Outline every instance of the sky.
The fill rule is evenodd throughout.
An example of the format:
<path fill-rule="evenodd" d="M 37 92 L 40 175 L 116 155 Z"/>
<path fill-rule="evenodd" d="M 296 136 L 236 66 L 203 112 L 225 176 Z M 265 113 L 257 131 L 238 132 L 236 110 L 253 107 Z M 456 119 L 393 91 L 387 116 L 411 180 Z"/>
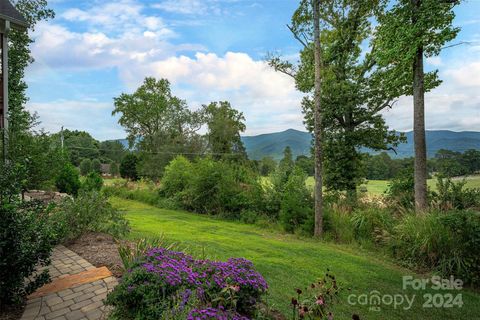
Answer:
<path fill-rule="evenodd" d="M 196 109 L 212 101 L 227 100 L 245 115 L 247 128 L 245 136 L 291 129 L 305 130 L 300 104 L 303 95 L 296 90 L 292 79 L 269 68 L 264 62 L 268 53 L 274 52 L 295 61 L 301 46 L 291 35 L 286 26 L 298 4 L 296 0 L 49 0 L 49 6 L 57 13 L 54 19 L 39 23 L 31 34 L 35 40 L 31 47 L 35 61 L 26 72 L 29 100 L 27 108 L 40 116 L 40 127 L 50 132 L 58 132 L 61 126 L 71 130 L 86 130 L 99 140 L 124 138 L 126 134 L 118 122 L 118 117 L 112 117 L 113 99 L 121 94 L 134 92 L 146 77 L 166 78 L 171 82 L 173 94 L 187 101 L 189 108 Z M 440 56 L 427 59 L 425 69 L 439 69 L 442 85 L 426 95 L 426 129 L 446 129 L 456 131 L 480 131 L 480 0 L 468 0 L 456 9 L 455 25 L 463 29 L 452 43 L 469 42 L 443 50 Z M 394 130 L 405 131 L 412 129 L 412 97 L 401 97 L 391 110 L 383 112 L 388 124 Z"/>

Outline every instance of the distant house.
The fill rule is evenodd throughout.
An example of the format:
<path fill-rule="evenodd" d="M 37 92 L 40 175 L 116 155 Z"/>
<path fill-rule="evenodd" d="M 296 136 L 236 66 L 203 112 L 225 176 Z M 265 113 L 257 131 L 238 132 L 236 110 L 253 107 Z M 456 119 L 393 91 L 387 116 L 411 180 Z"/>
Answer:
<path fill-rule="evenodd" d="M 109 164 L 103 163 L 105 164 L 101 164 L 100 170 L 102 175 L 109 176 L 110 176 L 111 168 L 111 164 Z"/>

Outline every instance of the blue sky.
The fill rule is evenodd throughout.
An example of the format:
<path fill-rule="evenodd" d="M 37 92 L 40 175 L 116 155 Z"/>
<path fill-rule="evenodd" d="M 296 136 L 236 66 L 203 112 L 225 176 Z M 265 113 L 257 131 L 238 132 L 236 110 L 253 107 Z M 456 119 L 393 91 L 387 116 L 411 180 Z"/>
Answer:
<path fill-rule="evenodd" d="M 186 100 L 190 108 L 195 109 L 212 101 L 227 100 L 246 115 L 248 135 L 278 131 L 290 128 L 304 130 L 300 105 L 302 95 L 295 90 L 293 82 L 289 77 L 275 72 L 265 65 L 263 60 L 268 52 L 278 52 L 293 60 L 301 47 L 285 27 L 299 1 L 283 0 L 165 0 L 156 1 L 140 0 L 88 0 L 84 1 L 50 0 L 49 5 L 56 11 L 56 19 L 40 23 L 32 34 L 36 40 L 31 48 L 35 61 L 27 71 L 28 92 L 30 99 L 27 107 L 40 115 L 40 127 L 52 132 L 58 131 L 62 125 L 69 129 L 86 130 L 99 140 L 122 138 L 126 135 L 112 115 L 113 98 L 124 92 L 133 92 L 146 76 L 165 77 L 171 81 L 174 94 Z M 466 41 L 470 44 L 446 49 L 440 56 L 427 60 L 426 69 L 438 68 L 444 83 L 426 96 L 428 129 L 480 130 L 480 0 L 465 1 L 458 9 L 455 24 L 463 28 L 455 42 Z M 388 124 L 396 130 L 410 130 L 412 126 L 412 97 L 402 97 L 392 110 L 385 113 Z"/>

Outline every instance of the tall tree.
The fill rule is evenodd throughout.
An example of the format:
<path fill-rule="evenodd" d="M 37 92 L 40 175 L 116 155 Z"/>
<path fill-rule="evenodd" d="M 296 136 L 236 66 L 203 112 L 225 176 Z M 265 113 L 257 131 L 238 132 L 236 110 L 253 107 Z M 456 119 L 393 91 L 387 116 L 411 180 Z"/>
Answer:
<path fill-rule="evenodd" d="M 208 129 L 207 138 L 210 151 L 214 154 L 214 158 L 219 159 L 234 159 L 238 160 L 247 158 L 245 148 L 241 139 L 240 133 L 244 132 L 246 128 L 245 123 L 245 118 L 243 113 L 231 107 L 230 103 L 227 101 L 221 101 L 219 102 L 213 102 L 208 105 L 204 105 L 202 110 Z"/>
<path fill-rule="evenodd" d="M 414 174 L 415 188 L 415 207 L 417 212 L 423 212 L 427 207 L 427 157 L 425 135 L 425 106 L 424 93 L 438 86 L 441 82 L 438 77 L 438 69 L 432 72 L 424 73 L 423 58 L 438 55 L 445 44 L 455 38 L 459 29 L 452 26 L 454 16 L 453 7 L 461 1 L 451 0 L 397 0 L 389 11 L 379 17 L 379 24 L 375 40 L 375 45 L 378 49 L 376 59 L 388 72 L 384 82 L 386 90 L 395 91 L 399 94 L 413 95 L 414 119 L 413 123 L 415 152 Z"/>
<path fill-rule="evenodd" d="M 321 54 L 322 52 L 320 40 L 320 0 L 313 0 L 314 24 L 314 68 L 315 72 L 314 85 L 315 88 L 314 93 L 314 145 L 315 167 L 315 219 L 314 236 L 321 237 L 323 233 L 323 149 L 322 130 L 323 132 L 322 120 L 323 116 L 322 111 L 321 97 L 322 93 L 321 60 Z"/>
<path fill-rule="evenodd" d="M 162 175 L 164 167 L 178 154 L 185 154 L 189 155 L 194 153 L 203 152 L 204 145 L 201 138 L 197 133 L 203 123 L 200 113 L 189 110 L 185 101 L 175 96 L 171 92 L 169 80 L 163 79 L 157 80 L 151 77 L 145 79 L 142 85 L 132 94 L 124 93 L 114 99 L 115 108 L 111 115 L 120 114 L 119 123 L 127 130 L 130 146 L 135 145 L 141 153 L 139 167 L 140 174 L 156 179 Z"/>
<path fill-rule="evenodd" d="M 384 4 L 379 0 L 331 0 L 320 3 L 320 21 L 323 27 L 320 35 L 321 47 L 321 80 L 320 84 L 322 117 L 321 121 L 323 153 L 323 179 L 327 188 L 339 191 L 346 191 L 354 205 L 356 198 L 356 189 L 363 179 L 362 157 L 361 150 L 367 148 L 375 150 L 385 150 L 398 143 L 399 137 L 395 132 L 389 130 L 379 112 L 392 106 L 396 93 L 383 90 L 382 71 L 377 69 L 374 53 L 376 47 L 361 48 L 373 33 L 372 20 L 377 12 L 383 9 Z M 304 44 L 298 66 L 275 57 L 269 61 L 277 70 L 294 77 L 298 90 L 307 93 L 315 93 L 315 52 L 311 28 L 313 17 L 308 1 L 303 1 L 293 16 L 291 29 L 295 37 Z M 307 128 L 313 133 L 316 129 L 316 101 L 309 95 L 302 102 Z"/>

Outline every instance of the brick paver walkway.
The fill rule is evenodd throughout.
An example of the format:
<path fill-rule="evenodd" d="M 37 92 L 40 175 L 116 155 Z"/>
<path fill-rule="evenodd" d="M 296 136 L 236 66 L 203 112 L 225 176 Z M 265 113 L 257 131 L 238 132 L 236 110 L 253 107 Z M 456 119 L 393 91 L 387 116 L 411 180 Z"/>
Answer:
<path fill-rule="evenodd" d="M 105 318 L 107 311 L 103 302 L 107 295 L 114 287 L 118 283 L 116 278 L 111 275 L 106 268 L 96 268 L 87 261 L 63 246 L 57 246 L 54 251 L 52 257 L 52 263 L 49 267 L 52 279 L 51 283 L 40 289 L 29 297 L 24 313 L 21 320 L 71 320 L 86 319 L 91 320 Z"/>

